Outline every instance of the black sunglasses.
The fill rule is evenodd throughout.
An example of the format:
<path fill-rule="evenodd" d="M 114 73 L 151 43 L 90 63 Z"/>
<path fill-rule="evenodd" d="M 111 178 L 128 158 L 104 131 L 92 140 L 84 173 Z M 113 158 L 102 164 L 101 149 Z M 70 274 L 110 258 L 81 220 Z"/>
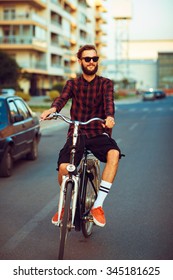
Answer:
<path fill-rule="evenodd" d="M 84 59 L 86 63 L 87 61 L 87 63 L 90 62 L 92 59 L 94 63 L 95 61 L 96 63 L 99 59 L 99 57 L 97 56 L 93 56 L 95 57 L 83 57 L 80 59 Z"/>

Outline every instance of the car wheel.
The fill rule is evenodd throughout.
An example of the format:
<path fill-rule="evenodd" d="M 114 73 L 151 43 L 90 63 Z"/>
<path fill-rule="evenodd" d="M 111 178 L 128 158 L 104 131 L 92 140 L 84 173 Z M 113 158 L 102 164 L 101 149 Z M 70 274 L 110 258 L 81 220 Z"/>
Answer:
<path fill-rule="evenodd" d="M 33 140 L 32 144 L 31 145 L 31 150 L 27 155 L 27 159 L 32 160 L 36 160 L 38 157 L 38 142 L 36 136 Z"/>
<path fill-rule="evenodd" d="M 12 147 L 8 146 L 5 152 L 1 162 L 0 169 L 0 176 L 3 177 L 10 177 L 12 173 L 13 163 L 13 161 L 11 152 L 11 148 Z"/>

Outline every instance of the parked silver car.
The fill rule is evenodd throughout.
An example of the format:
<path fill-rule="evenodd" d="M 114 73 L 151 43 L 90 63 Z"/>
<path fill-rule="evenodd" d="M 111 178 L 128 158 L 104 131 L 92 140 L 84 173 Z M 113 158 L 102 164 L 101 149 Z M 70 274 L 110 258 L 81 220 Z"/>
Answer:
<path fill-rule="evenodd" d="M 154 100 L 155 100 L 155 95 L 153 91 L 144 91 L 142 97 L 143 95 L 143 101 Z"/>

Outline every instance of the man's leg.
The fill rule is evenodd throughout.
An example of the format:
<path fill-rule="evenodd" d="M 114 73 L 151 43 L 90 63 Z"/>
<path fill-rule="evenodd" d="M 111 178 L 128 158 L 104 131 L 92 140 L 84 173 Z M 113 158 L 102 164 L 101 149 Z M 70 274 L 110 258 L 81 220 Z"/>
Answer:
<path fill-rule="evenodd" d="M 67 175 L 68 173 L 67 169 L 66 168 L 68 164 L 69 163 L 62 163 L 59 165 L 58 176 L 58 180 L 59 186 L 61 186 L 62 180 L 63 175 Z M 58 221 L 58 212 L 56 212 L 52 218 L 52 223 L 56 225 Z M 60 216 L 60 218 L 61 220 L 64 213 L 64 209 L 63 208 Z"/>
<path fill-rule="evenodd" d="M 63 175 L 67 175 L 68 173 L 67 168 L 68 162 L 70 158 L 70 147 L 72 143 L 72 139 L 69 138 L 66 143 L 62 150 L 60 152 L 58 162 L 58 182 L 60 187 L 62 183 L 62 181 Z M 83 141 L 79 141 L 78 148 L 76 155 L 76 164 L 78 165 L 82 157 L 83 153 L 84 146 Z M 52 218 L 52 223 L 55 224 L 57 223 L 58 219 L 58 212 L 56 212 L 54 216 Z"/>
<path fill-rule="evenodd" d="M 117 150 L 109 150 L 107 154 L 107 161 L 105 165 L 105 167 L 102 174 L 102 180 L 106 181 L 110 183 L 113 183 L 115 177 L 118 169 L 119 157 L 119 151 Z"/>
<path fill-rule="evenodd" d="M 106 221 L 102 207 L 103 205 L 103 203 L 109 192 L 115 177 L 118 169 L 119 156 L 119 152 L 120 151 L 111 149 L 111 150 L 108 151 L 107 156 L 107 161 L 104 169 L 102 175 L 102 180 L 100 186 L 100 187 L 97 198 L 95 202 L 91 211 L 95 223 L 100 226 L 104 226 L 106 223 Z"/>
<path fill-rule="evenodd" d="M 98 194 L 98 196 L 94 204 L 93 208 L 95 208 L 101 206 L 101 208 L 105 199 L 108 194 L 113 182 L 117 172 L 119 159 L 119 151 L 115 150 L 109 150 L 107 154 L 107 163 L 106 161 L 105 167 L 102 174 L 102 179 L 100 187 Z"/>

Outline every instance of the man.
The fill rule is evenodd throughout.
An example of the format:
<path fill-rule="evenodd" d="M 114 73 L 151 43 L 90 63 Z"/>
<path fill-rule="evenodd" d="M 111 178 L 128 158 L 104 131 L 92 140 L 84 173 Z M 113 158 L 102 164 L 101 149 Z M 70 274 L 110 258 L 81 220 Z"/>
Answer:
<path fill-rule="evenodd" d="M 92 45 L 85 45 L 78 50 L 77 57 L 82 70 L 82 74 L 80 77 L 73 79 L 67 81 L 62 91 L 61 96 L 55 99 L 50 109 L 43 112 L 40 118 L 45 119 L 50 113 L 59 112 L 63 108 L 68 100 L 72 98 L 72 104 L 70 112 L 71 114 L 71 119 L 85 122 L 91 118 L 98 117 L 106 120 L 104 125 L 99 122 L 93 122 L 85 126 L 80 128 L 80 134 L 83 141 L 79 141 L 80 145 L 76 155 L 76 161 L 78 165 L 83 154 L 84 145 L 102 162 L 106 162 L 102 175 L 102 179 L 97 198 L 91 210 L 94 222 L 99 226 L 103 227 L 106 223 L 104 212 L 102 207 L 105 199 L 111 187 L 117 171 L 119 159 L 121 156 L 120 150 L 117 144 L 111 137 L 112 128 L 115 124 L 114 116 L 113 85 L 112 81 L 106 78 L 96 75 L 98 68 L 98 59 L 96 47 Z M 67 174 L 67 166 L 70 158 L 69 147 L 72 142 L 72 131 L 71 126 L 69 128 L 67 142 L 61 151 L 60 151 L 57 170 L 59 171 L 58 176 L 59 185 L 61 185 L 63 175 Z M 57 212 L 52 219 L 52 223 L 56 224 L 58 216 Z"/>

